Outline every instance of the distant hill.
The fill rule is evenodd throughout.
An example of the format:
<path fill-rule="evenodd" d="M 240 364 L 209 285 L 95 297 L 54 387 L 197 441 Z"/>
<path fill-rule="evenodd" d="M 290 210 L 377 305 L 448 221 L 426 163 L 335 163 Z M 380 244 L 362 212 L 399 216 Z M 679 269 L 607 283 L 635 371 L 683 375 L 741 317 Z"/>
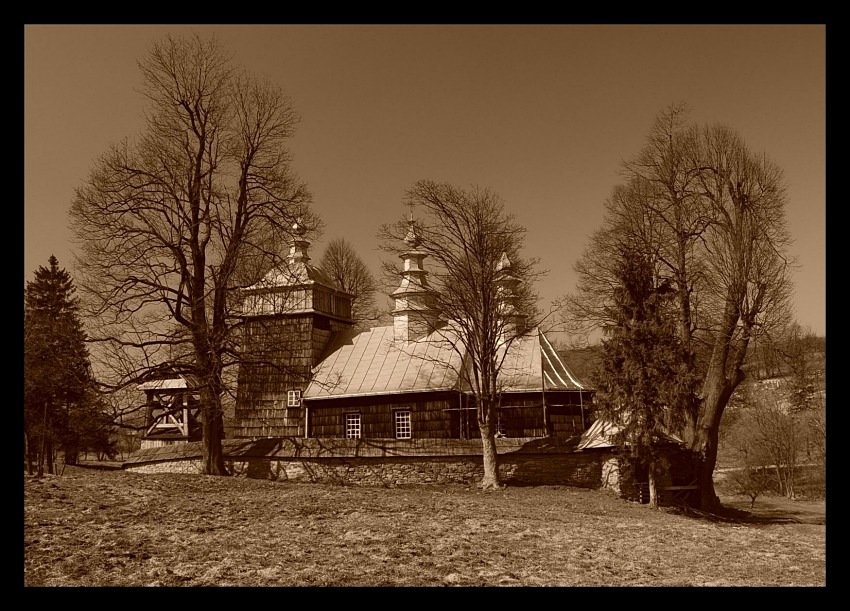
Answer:
<path fill-rule="evenodd" d="M 776 378 L 786 378 L 801 375 L 805 377 L 816 377 L 825 382 L 826 366 L 826 357 L 825 336 L 816 336 L 811 334 L 791 338 L 783 342 L 774 344 L 765 343 L 752 345 L 750 349 L 744 369 L 748 377 L 752 380 L 764 380 Z"/>
<path fill-rule="evenodd" d="M 795 367 L 805 371 L 807 376 L 814 376 L 820 385 L 825 385 L 826 371 L 826 360 L 825 337 L 810 336 L 801 339 L 799 344 L 794 346 L 770 347 L 753 346 L 748 355 L 745 370 L 749 381 L 792 377 Z M 570 348 L 556 345 L 556 350 L 573 372 L 584 382 L 593 385 L 593 375 L 601 361 L 603 348 L 601 343 L 582 348 Z M 798 356 L 796 360 L 788 356 L 796 352 Z"/>
<path fill-rule="evenodd" d="M 602 348 L 601 344 L 576 349 L 559 347 L 555 349 L 573 373 L 584 383 L 593 386 L 594 384 L 594 373 L 601 361 L 602 355 Z"/>

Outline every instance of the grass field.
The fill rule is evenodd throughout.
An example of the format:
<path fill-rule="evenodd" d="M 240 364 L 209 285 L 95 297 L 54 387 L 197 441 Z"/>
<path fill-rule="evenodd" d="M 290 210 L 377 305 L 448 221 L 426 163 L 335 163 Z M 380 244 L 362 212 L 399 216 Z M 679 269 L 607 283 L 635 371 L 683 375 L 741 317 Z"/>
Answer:
<path fill-rule="evenodd" d="M 739 520 L 716 520 L 689 516 L 673 510 L 654 510 L 616 498 L 605 492 L 557 486 L 515 487 L 488 493 L 459 485 L 383 489 L 171 474 L 149 475 L 68 467 L 62 476 L 24 477 L 24 586 L 826 586 L 825 502 L 783 502 L 779 499 L 758 499 L 753 514 L 738 513 Z M 731 507 L 748 508 L 749 499 L 725 499 Z"/>

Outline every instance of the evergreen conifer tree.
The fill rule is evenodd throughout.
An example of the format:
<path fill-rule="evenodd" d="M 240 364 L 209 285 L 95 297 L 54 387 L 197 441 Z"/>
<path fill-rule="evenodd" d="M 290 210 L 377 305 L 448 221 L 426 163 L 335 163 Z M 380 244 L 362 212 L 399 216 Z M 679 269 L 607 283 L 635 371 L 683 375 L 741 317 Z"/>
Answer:
<path fill-rule="evenodd" d="M 72 279 L 67 271 L 59 268 L 58 260 L 51 255 L 48 267 L 39 266 L 32 281 L 27 282 L 24 301 L 24 412 L 25 444 L 29 473 L 35 460 L 39 476 L 46 465 L 49 473 L 55 472 L 53 457 L 58 449 L 63 453 L 65 464 L 75 464 L 80 450 L 86 448 L 108 452 L 110 420 L 101 408 L 96 395 L 84 330 L 78 314 L 78 306 Z"/>
<path fill-rule="evenodd" d="M 603 342 L 603 358 L 597 373 L 597 413 L 614 425 L 614 439 L 628 459 L 649 470 L 650 506 L 657 507 L 657 495 L 655 487 L 659 445 L 668 431 L 676 431 L 685 421 L 684 416 L 696 387 L 697 379 L 690 369 L 685 347 L 676 332 L 675 319 L 664 312 L 670 307 L 669 290 L 663 282 L 658 286 L 649 260 L 638 252 L 624 247 L 619 258 L 619 286 L 614 292 L 614 306 L 611 314 L 615 324 L 608 329 L 608 337 Z"/>

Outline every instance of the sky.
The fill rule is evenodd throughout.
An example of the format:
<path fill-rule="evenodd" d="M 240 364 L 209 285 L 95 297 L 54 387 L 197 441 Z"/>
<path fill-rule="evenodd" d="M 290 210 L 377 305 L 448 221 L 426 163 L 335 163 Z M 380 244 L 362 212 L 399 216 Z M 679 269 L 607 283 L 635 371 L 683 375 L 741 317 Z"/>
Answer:
<path fill-rule="evenodd" d="M 786 213 L 799 269 L 794 273 L 796 321 L 820 335 L 826 334 L 825 162 L 826 44 L 825 25 L 25 25 L 24 30 L 24 282 L 53 255 L 73 275 L 73 246 L 67 213 L 76 187 L 82 186 L 95 160 L 112 144 L 143 130 L 141 76 L 137 63 L 163 35 L 215 35 L 233 55 L 234 63 L 281 86 L 302 118 L 290 145 L 294 168 L 313 193 L 314 208 L 326 223 L 324 236 L 312 244 L 310 253 L 316 263 L 326 243 L 337 236 L 348 240 L 378 277 L 381 257 L 375 236 L 380 225 L 404 217 L 403 193 L 420 179 L 493 189 L 527 230 L 526 257 L 538 257 L 548 273 L 538 286 L 543 309 L 559 297 L 575 290 L 577 277 L 572 268 L 603 219 L 603 202 L 622 180 L 622 162 L 638 153 L 657 114 L 674 102 L 687 102 L 697 123 L 724 123 L 737 130 L 752 149 L 768 154 L 784 171 L 789 199 Z"/>

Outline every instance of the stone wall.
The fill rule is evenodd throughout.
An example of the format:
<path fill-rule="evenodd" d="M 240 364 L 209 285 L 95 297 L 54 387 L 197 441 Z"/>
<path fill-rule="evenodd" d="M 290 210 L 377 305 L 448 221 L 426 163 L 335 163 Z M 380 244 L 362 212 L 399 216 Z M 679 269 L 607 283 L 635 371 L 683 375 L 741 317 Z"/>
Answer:
<path fill-rule="evenodd" d="M 273 452 L 260 444 L 250 449 L 233 447 L 225 453 L 226 464 L 233 476 L 299 482 L 330 482 L 349 485 L 392 486 L 411 484 L 470 484 L 483 478 L 483 464 L 478 441 L 478 456 L 470 450 L 477 444 L 468 442 L 454 444 L 458 447 L 445 447 L 446 440 L 432 446 L 446 451 L 453 450 L 457 454 L 440 456 L 426 451 L 431 444 L 412 444 L 406 456 L 399 444 L 387 441 L 393 448 L 385 448 L 381 455 L 364 456 L 362 447 L 355 453 L 352 447 L 341 445 L 331 452 L 325 447 L 321 453 L 300 448 L 298 452 L 282 452 L 279 444 Z M 508 443 L 503 445 L 504 453 L 499 453 L 499 468 L 503 482 L 510 485 L 563 485 L 596 488 L 602 486 L 602 466 L 608 454 L 597 452 L 577 452 L 564 445 L 551 445 Z M 188 443 L 181 452 L 176 449 L 141 452 L 132 461 L 124 464 L 126 470 L 141 473 L 200 473 L 202 462 Z"/>
<path fill-rule="evenodd" d="M 296 482 L 327 482 L 350 485 L 391 486 L 410 484 L 446 484 L 453 483 L 470 484 L 483 478 L 483 466 L 481 457 L 405 457 L 389 459 L 367 457 L 361 458 L 272 459 L 258 458 L 225 461 L 233 476 Z M 564 485 L 597 488 L 601 485 L 601 464 L 598 456 L 576 453 L 572 455 L 500 456 L 499 470 L 504 483 L 515 485 Z M 124 469 L 139 473 L 201 473 L 202 461 L 195 459 L 179 459 L 168 461 L 130 465 Z"/>
<path fill-rule="evenodd" d="M 619 460 L 617 456 L 611 454 L 604 458 L 601 467 L 601 488 L 611 490 L 619 494 L 620 492 L 620 479 Z"/>

